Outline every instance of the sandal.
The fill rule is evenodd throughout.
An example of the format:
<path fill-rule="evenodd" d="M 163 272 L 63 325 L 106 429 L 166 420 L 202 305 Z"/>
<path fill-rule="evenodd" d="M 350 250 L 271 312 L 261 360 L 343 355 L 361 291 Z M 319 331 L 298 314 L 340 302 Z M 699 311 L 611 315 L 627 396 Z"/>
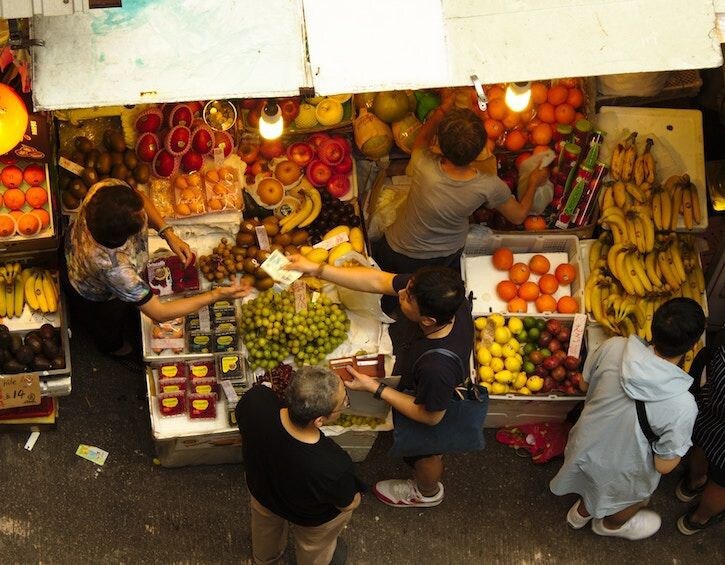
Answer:
<path fill-rule="evenodd" d="M 703 524 L 695 523 L 692 519 L 693 514 L 694 516 L 695 508 L 680 517 L 677 521 L 677 528 L 679 532 L 685 535 L 692 535 L 721 521 L 725 513 L 724 512 L 712 517 L 706 522 Z"/>
<path fill-rule="evenodd" d="M 688 478 L 686 475 L 681 478 L 676 487 L 675 494 L 678 499 L 683 502 L 691 502 L 700 495 L 703 491 L 707 482 L 706 480 L 701 486 L 694 488 L 690 488 Z"/>

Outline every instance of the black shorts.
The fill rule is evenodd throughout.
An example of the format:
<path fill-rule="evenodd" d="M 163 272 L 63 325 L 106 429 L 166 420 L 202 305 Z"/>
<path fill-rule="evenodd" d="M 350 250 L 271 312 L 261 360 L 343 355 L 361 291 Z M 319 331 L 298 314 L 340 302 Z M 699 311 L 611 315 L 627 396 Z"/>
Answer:
<path fill-rule="evenodd" d="M 709 464 L 707 473 L 708 479 L 712 481 L 720 487 L 725 488 L 725 468 L 716 466 Z"/>
<path fill-rule="evenodd" d="M 442 455 L 440 454 L 424 454 L 426 455 L 408 456 L 403 458 L 404 462 L 412 468 L 415 468 L 415 463 L 420 460 L 432 457 Z"/>

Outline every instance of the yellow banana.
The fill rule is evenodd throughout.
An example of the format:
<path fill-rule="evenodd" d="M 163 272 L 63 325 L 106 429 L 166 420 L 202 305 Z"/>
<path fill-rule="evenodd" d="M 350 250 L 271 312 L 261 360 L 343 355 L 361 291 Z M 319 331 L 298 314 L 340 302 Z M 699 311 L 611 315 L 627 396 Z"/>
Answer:
<path fill-rule="evenodd" d="M 617 260 L 618 256 L 622 253 L 624 249 L 626 244 L 621 244 L 615 243 L 610 249 L 607 254 L 607 265 L 609 270 L 616 278 L 621 280 L 618 272 L 617 271 Z"/>
<path fill-rule="evenodd" d="M 672 210 L 671 215 L 670 230 L 675 230 L 679 221 L 680 207 L 682 203 L 682 186 L 678 183 L 674 188 L 672 196 Z"/>
<path fill-rule="evenodd" d="M 41 309 L 35 292 L 35 284 L 36 274 L 31 272 L 27 278 L 24 283 L 24 291 L 25 299 L 31 309 L 36 311 Z"/>
<path fill-rule="evenodd" d="M 24 296 L 24 287 L 23 282 L 21 276 L 16 276 L 14 283 L 14 309 L 16 317 L 20 317 L 23 312 L 25 303 Z"/>
<path fill-rule="evenodd" d="M 693 217 L 695 224 L 699 225 L 702 221 L 702 211 L 700 208 L 700 202 L 697 187 L 692 183 L 689 184 L 692 205 L 692 209 Z"/>
<path fill-rule="evenodd" d="M 636 185 L 631 182 L 624 183 L 626 192 L 630 194 L 635 201 L 641 204 L 646 202 L 647 198 L 643 191 Z"/>
<path fill-rule="evenodd" d="M 43 280 L 42 273 L 39 272 L 35 277 L 34 292 L 36 297 L 37 297 L 41 313 L 49 313 L 48 300 L 45 294 L 43 286 Z"/>
<path fill-rule="evenodd" d="M 610 176 L 615 180 L 619 180 L 621 177 L 623 162 L 625 148 L 623 144 L 619 143 L 615 147 L 613 151 L 612 156 L 610 167 Z"/>
<path fill-rule="evenodd" d="M 652 342 L 652 321 L 654 313 L 654 302 L 649 299 L 645 301 L 645 338 L 648 342 Z"/>
<path fill-rule="evenodd" d="M 626 225 L 627 227 L 627 233 L 630 241 L 636 246 L 638 251 L 643 252 L 645 243 L 642 226 L 636 213 L 631 211 L 626 215 L 627 221 Z"/>
<path fill-rule="evenodd" d="M 661 270 L 663 277 L 673 292 L 680 287 L 680 280 L 674 272 L 666 255 L 666 251 L 661 251 L 657 253 L 657 260 Z"/>
<path fill-rule="evenodd" d="M 639 219 L 642 225 L 645 242 L 645 251 L 649 252 L 654 249 L 655 239 L 655 229 L 653 221 L 644 207 L 638 207 Z"/>
<path fill-rule="evenodd" d="M 649 292 L 653 291 L 653 287 L 651 282 L 646 272 L 644 263 L 642 257 L 639 253 L 631 253 L 630 256 L 630 261 L 631 265 L 635 272 L 636 276 L 639 280 L 646 291 Z"/>
<path fill-rule="evenodd" d="M 690 188 L 688 187 L 682 189 L 682 195 L 683 217 L 685 228 L 688 230 L 692 230 L 693 226 L 693 221 L 692 200 Z"/>
<path fill-rule="evenodd" d="M 661 230 L 667 230 L 670 228 L 672 220 L 672 203 L 671 196 L 666 192 L 662 192 L 661 197 L 662 213 L 661 211 L 662 219 Z"/>
<path fill-rule="evenodd" d="M 14 295 L 15 289 L 14 282 L 11 277 L 6 277 L 4 289 L 6 306 L 6 315 L 9 319 L 15 317 L 15 302 Z"/>
<path fill-rule="evenodd" d="M 646 295 L 646 290 L 643 284 L 638 275 L 633 263 L 634 253 L 628 253 L 625 258 L 625 268 L 629 277 L 629 281 L 632 285 L 634 289 L 636 295 L 642 297 Z"/>
<path fill-rule="evenodd" d="M 656 166 L 655 164 L 654 157 L 651 151 L 652 146 L 654 143 L 653 139 L 647 137 L 646 144 L 644 150 L 643 155 L 645 174 L 645 181 L 650 183 L 654 183 Z"/>
<path fill-rule="evenodd" d="M 625 142 L 625 149 L 622 166 L 621 179 L 626 182 L 632 180 L 634 165 L 637 154 L 636 146 L 635 141 L 636 143 L 637 132 L 632 132 Z"/>
<path fill-rule="evenodd" d="M 664 284 L 657 272 L 656 263 L 656 253 L 653 251 L 646 254 L 644 258 L 644 264 L 646 273 L 651 283 L 654 288 L 661 288 Z"/>
<path fill-rule="evenodd" d="M 651 208 L 652 206 L 652 218 L 655 226 L 657 230 L 662 230 L 662 197 L 661 193 L 657 192 L 652 195 Z"/>
<path fill-rule="evenodd" d="M 312 212 L 298 225 L 302 228 L 309 226 L 319 215 L 322 207 L 322 202 L 320 193 L 317 189 L 310 187 L 306 187 L 302 189 L 304 194 L 312 200 L 313 204 Z"/>
<path fill-rule="evenodd" d="M 313 201 L 305 194 L 304 202 L 300 209 L 296 212 L 286 217 L 280 224 L 281 226 L 280 233 L 284 234 L 299 226 L 306 219 L 311 215 L 314 205 Z"/>
<path fill-rule="evenodd" d="M 600 203 L 600 210 L 605 210 L 615 205 L 613 195 L 613 191 L 611 186 L 607 186 L 602 193 Z"/>
<path fill-rule="evenodd" d="M 4 276 L 0 275 L 0 317 L 5 317 L 7 314 L 7 305 L 5 293 L 5 280 Z"/>
<path fill-rule="evenodd" d="M 686 280 L 686 275 L 680 252 L 678 240 L 674 239 L 669 247 L 668 251 L 671 258 L 675 273 L 678 277 L 681 283 Z"/>
<path fill-rule="evenodd" d="M 663 186 L 666 191 L 671 194 L 673 193 L 676 186 L 681 183 L 682 179 L 681 175 L 672 175 L 666 179 Z"/>
<path fill-rule="evenodd" d="M 636 333 L 636 329 L 632 321 L 629 317 L 625 317 L 620 323 L 620 327 L 622 331 L 622 335 L 626 337 Z"/>
<path fill-rule="evenodd" d="M 627 194 L 625 183 L 621 181 L 616 181 L 612 187 L 612 195 L 615 205 L 620 208 L 624 208 L 627 204 L 628 199 Z"/>
<path fill-rule="evenodd" d="M 693 270 L 695 274 L 696 279 L 697 283 L 698 291 L 700 294 L 704 292 L 706 288 L 703 271 L 701 267 L 698 263 Z"/>
<path fill-rule="evenodd" d="M 633 176 L 634 180 L 637 185 L 641 184 L 646 178 L 646 173 L 644 159 L 644 155 L 638 155 L 635 160 Z"/>
<path fill-rule="evenodd" d="M 589 256 L 589 270 L 591 274 L 594 270 L 596 265 L 602 253 L 603 243 L 598 239 L 593 242 L 593 243 L 590 249 Z"/>
<path fill-rule="evenodd" d="M 616 261 L 617 277 L 627 294 L 631 294 L 632 295 L 637 294 L 636 287 L 632 279 L 626 260 L 630 250 L 624 250 L 617 254 Z"/>
<path fill-rule="evenodd" d="M 46 271 L 42 273 L 43 281 L 43 290 L 46 297 L 49 313 L 55 313 L 58 309 L 58 292 L 54 281 L 51 274 Z"/>

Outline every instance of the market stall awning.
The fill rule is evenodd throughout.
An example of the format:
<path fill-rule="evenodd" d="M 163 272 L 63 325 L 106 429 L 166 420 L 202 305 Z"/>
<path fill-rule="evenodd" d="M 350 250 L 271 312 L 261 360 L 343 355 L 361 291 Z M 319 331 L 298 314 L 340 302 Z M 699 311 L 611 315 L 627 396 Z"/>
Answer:
<path fill-rule="evenodd" d="M 720 67 L 722 63 L 715 4 L 712 0 L 590 0 L 408 0 L 384 1 L 318 0 L 218 1 L 125 0 L 122 8 L 35 19 L 35 36 L 46 44 L 34 49 L 34 93 L 36 105 L 42 110 L 130 103 L 230 97 L 260 97 L 298 94 L 300 88 L 313 87 L 321 94 L 469 84 L 472 73 L 485 83 L 634 72 Z"/>

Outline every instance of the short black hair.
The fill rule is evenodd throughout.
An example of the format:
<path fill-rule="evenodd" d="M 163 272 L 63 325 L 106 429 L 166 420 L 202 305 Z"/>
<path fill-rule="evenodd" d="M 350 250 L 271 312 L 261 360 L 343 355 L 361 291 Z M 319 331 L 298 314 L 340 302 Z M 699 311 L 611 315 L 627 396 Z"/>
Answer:
<path fill-rule="evenodd" d="M 463 166 L 467 165 L 476 159 L 483 149 L 487 140 L 487 135 L 481 119 L 471 110 L 466 108 L 456 108 L 448 112 L 440 122 L 437 133 L 439 146 L 444 157 L 457 166 Z"/>
<path fill-rule="evenodd" d="M 320 416 L 330 416 L 335 409 L 338 401 L 337 396 L 340 384 L 340 378 L 337 374 L 326 368 L 318 366 L 307 366 L 296 371 L 286 390 L 286 397 L 288 408 L 288 414 L 292 422 L 299 426 L 304 427 Z"/>
<path fill-rule="evenodd" d="M 140 213 L 143 209 L 143 200 L 136 190 L 119 180 L 119 184 L 105 186 L 97 191 L 86 205 L 84 209 L 86 223 L 91 234 L 96 242 L 108 248 L 122 247 L 130 236 L 137 234 L 143 227 L 144 219 Z"/>
<path fill-rule="evenodd" d="M 465 290 L 463 282 L 459 274 L 453 269 L 446 267 L 436 267 L 432 266 L 422 268 L 415 272 L 410 283 L 409 293 L 415 300 L 421 315 L 433 318 L 439 323 L 447 323 L 451 321 L 465 298 Z"/>
<path fill-rule="evenodd" d="M 669 300 L 656 310 L 653 317 L 652 326 L 653 345 L 658 353 L 666 357 L 675 357 L 686 353 L 697 341 L 705 330 L 706 320 L 703 310 L 699 303 L 689 298 L 678 297 Z"/>

